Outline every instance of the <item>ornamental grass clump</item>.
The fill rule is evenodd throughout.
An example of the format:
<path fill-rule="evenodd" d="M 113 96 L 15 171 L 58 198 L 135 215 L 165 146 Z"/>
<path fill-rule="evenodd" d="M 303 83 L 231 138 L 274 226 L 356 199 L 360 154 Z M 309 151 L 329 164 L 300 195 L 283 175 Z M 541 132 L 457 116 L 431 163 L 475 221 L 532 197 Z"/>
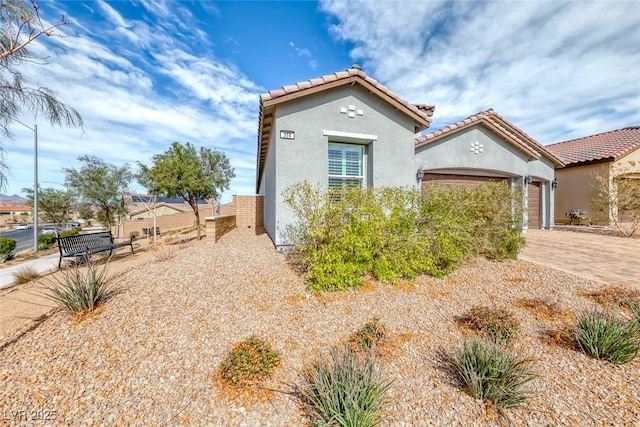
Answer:
<path fill-rule="evenodd" d="M 472 340 L 464 343 L 462 348 L 452 354 L 445 354 L 445 360 L 448 366 L 452 368 L 457 378 L 466 388 L 473 397 L 490 402 L 499 408 L 506 409 L 514 407 L 523 402 L 529 395 L 523 387 L 535 377 L 530 370 L 533 359 L 514 354 L 495 343 Z"/>
<path fill-rule="evenodd" d="M 492 308 L 484 306 L 474 306 L 461 318 L 461 322 L 467 326 L 483 333 L 491 340 L 497 343 L 507 343 L 517 337 L 519 333 L 520 323 L 518 319 L 510 311 L 500 308 Z"/>
<path fill-rule="evenodd" d="M 272 376 L 275 369 L 280 363 L 280 355 L 278 351 L 273 350 L 270 344 L 255 335 L 253 335 L 234 346 L 220 366 L 220 376 L 225 383 L 234 386 L 244 386 L 259 383 Z"/>
<path fill-rule="evenodd" d="M 612 312 L 595 309 L 590 312 L 584 312 L 579 315 L 576 322 L 575 338 L 579 348 L 586 354 L 594 358 L 608 361 L 615 364 L 621 364 L 629 362 L 634 359 L 640 348 L 640 324 L 636 319 L 626 320 L 618 317 Z"/>
<path fill-rule="evenodd" d="M 382 380 L 380 371 L 377 367 L 373 355 L 369 354 L 365 356 L 352 353 L 348 346 L 331 350 L 329 357 L 318 360 L 302 373 L 301 385 L 295 388 L 313 425 L 350 426 L 360 426 L 364 427 L 377 425 L 381 422 L 386 404 L 385 396 L 391 383 L 386 383 Z"/>
<path fill-rule="evenodd" d="M 40 277 L 40 275 L 34 267 L 30 266 L 24 266 L 19 269 L 13 274 L 14 278 L 13 283 L 15 285 L 23 284 L 31 281 Z"/>
<path fill-rule="evenodd" d="M 53 301 L 61 308 L 72 314 L 76 314 L 88 311 L 93 311 L 98 305 L 106 300 L 112 291 L 111 277 L 107 273 L 108 262 L 100 268 L 96 267 L 87 255 L 84 259 L 84 266 L 76 264 L 71 268 L 60 271 L 58 275 L 54 275 L 49 284 L 45 285 L 46 289 L 46 297 Z"/>

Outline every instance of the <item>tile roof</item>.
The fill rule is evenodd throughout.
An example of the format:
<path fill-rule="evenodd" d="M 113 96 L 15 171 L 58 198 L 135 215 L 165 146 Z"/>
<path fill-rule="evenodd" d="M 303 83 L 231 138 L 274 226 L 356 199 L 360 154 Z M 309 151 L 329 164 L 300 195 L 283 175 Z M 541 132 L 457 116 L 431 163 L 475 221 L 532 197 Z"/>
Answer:
<path fill-rule="evenodd" d="M 585 162 L 609 159 L 616 160 L 634 150 L 640 147 L 640 126 L 633 126 L 566 141 L 556 143 L 546 146 L 546 148 L 564 161 L 567 165 Z"/>
<path fill-rule="evenodd" d="M 308 95 L 340 86 L 357 83 L 362 85 L 414 119 L 415 132 L 419 132 L 429 127 L 435 109 L 434 105 L 418 104 L 412 104 L 403 99 L 397 94 L 364 72 L 358 65 L 354 64 L 349 69 L 330 74 L 274 89 L 260 95 L 260 106 L 259 110 L 256 191 L 258 193 L 266 159 L 266 155 L 273 125 L 275 106 L 279 103 L 284 102 Z"/>
<path fill-rule="evenodd" d="M 415 144 L 416 148 L 424 146 L 452 134 L 475 125 L 481 124 L 510 143 L 533 159 L 537 159 L 543 156 L 547 158 L 560 167 L 565 163 L 557 156 L 517 127 L 505 119 L 490 108 L 455 123 L 416 138 Z"/>

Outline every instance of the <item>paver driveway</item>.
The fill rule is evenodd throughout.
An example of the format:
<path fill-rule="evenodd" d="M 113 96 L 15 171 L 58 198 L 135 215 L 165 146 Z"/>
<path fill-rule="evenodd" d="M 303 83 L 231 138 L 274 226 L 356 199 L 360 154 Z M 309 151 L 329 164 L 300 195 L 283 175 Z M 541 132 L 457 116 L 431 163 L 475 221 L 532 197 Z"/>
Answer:
<path fill-rule="evenodd" d="M 640 239 L 616 237 L 587 233 L 553 230 L 530 230 L 524 235 L 528 243 L 518 258 L 533 262 L 603 283 L 633 286 L 640 290 Z"/>

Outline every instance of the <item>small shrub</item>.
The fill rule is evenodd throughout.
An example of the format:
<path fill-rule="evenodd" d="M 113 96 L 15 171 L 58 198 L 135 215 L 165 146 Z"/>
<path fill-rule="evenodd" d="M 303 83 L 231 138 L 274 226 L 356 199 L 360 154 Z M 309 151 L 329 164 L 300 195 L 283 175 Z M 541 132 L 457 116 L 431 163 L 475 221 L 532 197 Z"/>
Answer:
<path fill-rule="evenodd" d="M 151 252 L 156 262 L 161 262 L 166 261 L 174 257 L 175 253 L 173 249 L 165 244 L 157 244 L 151 246 Z"/>
<path fill-rule="evenodd" d="M 640 340 L 638 335 L 640 331 L 640 324 L 635 319 L 629 320 L 620 319 L 610 311 L 601 311 L 596 309 L 591 312 L 584 312 L 579 315 L 576 324 L 576 341 L 580 349 L 586 354 L 594 358 L 605 360 L 615 364 L 621 364 L 631 361 L 636 355 L 640 347 Z"/>
<path fill-rule="evenodd" d="M 373 350 L 381 345 L 386 336 L 386 330 L 383 324 L 381 324 L 377 318 L 373 318 L 373 320 L 367 323 L 355 333 L 351 335 L 349 341 L 350 347 L 353 352 Z"/>
<path fill-rule="evenodd" d="M 107 274 L 107 263 L 100 269 L 96 268 L 91 261 L 89 257 L 85 257 L 84 259 L 86 266 L 85 270 L 77 264 L 72 268 L 61 271 L 58 276 L 54 275 L 52 281 L 46 285 L 46 296 L 53 301 L 60 307 L 72 314 L 75 314 L 93 310 L 108 297 L 111 291 L 111 279 Z"/>
<path fill-rule="evenodd" d="M 258 337 L 254 335 L 236 345 L 230 352 L 222 363 L 220 369 L 220 376 L 226 383 L 234 386 L 258 383 L 271 376 L 274 370 L 280 363 L 280 357 L 279 352 L 273 350 L 269 344 Z"/>
<path fill-rule="evenodd" d="M 52 234 L 42 234 L 38 236 L 38 249 L 41 250 L 45 250 L 52 246 L 56 241 L 56 236 Z"/>
<path fill-rule="evenodd" d="M 520 323 L 518 319 L 510 312 L 504 309 L 498 309 L 481 306 L 474 306 L 461 318 L 461 322 L 471 328 L 484 333 L 492 340 L 499 343 L 505 343 L 517 337 L 519 333 Z"/>
<path fill-rule="evenodd" d="M 38 272 L 34 267 L 28 266 L 24 266 L 13 273 L 14 279 L 13 284 L 16 285 L 23 284 L 35 279 L 39 278 L 40 276 Z"/>
<path fill-rule="evenodd" d="M 506 409 L 517 406 L 525 400 L 528 395 L 523 386 L 534 378 L 529 366 L 534 362 L 531 358 L 518 356 L 503 349 L 496 343 L 489 343 L 476 340 L 464 342 L 463 348 L 452 354 L 445 354 L 445 361 L 453 370 L 456 376 L 467 389 L 472 396 L 492 403 L 501 408 Z"/>
<path fill-rule="evenodd" d="M 380 371 L 376 366 L 374 356 L 360 357 L 352 353 L 349 348 L 345 347 L 341 349 L 332 349 L 329 359 L 320 359 L 302 373 L 301 378 L 302 385 L 295 388 L 313 425 L 365 426 L 373 426 L 379 424 L 382 419 L 383 411 L 386 405 L 385 396 L 390 384 L 382 381 Z"/>
<path fill-rule="evenodd" d="M 129 235 L 132 241 L 136 239 L 140 236 L 140 233 L 137 231 L 131 231 Z"/>
<path fill-rule="evenodd" d="M 579 294 L 589 298 L 602 305 L 613 309 L 622 308 L 628 308 L 628 302 L 640 300 L 640 292 L 633 290 L 624 288 L 620 286 L 605 286 L 598 290 L 590 292 L 582 292 Z"/>
<path fill-rule="evenodd" d="M 13 258 L 13 253 L 15 249 L 17 244 L 16 240 L 10 238 L 4 237 L 0 237 L 0 257 L 3 261 L 9 260 Z"/>
<path fill-rule="evenodd" d="M 72 229 L 66 230 L 60 232 L 60 237 L 66 237 L 75 235 L 79 234 L 82 229 L 81 227 L 73 227 Z"/>

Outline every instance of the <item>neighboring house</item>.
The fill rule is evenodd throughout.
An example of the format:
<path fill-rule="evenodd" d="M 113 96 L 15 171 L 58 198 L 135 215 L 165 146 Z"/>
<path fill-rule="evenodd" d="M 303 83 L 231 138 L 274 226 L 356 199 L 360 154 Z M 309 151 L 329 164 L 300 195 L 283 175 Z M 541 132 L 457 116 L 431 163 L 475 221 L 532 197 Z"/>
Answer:
<path fill-rule="evenodd" d="M 33 207 L 26 205 L 0 205 L 0 225 L 5 225 L 11 223 L 20 222 L 24 222 L 28 218 L 30 223 L 32 221 L 32 217 Z"/>
<path fill-rule="evenodd" d="M 128 218 L 134 220 L 140 219 L 153 218 L 154 214 L 158 217 L 168 215 L 180 214 L 187 212 L 194 212 L 190 205 L 181 198 L 158 197 L 154 200 L 153 196 L 145 195 L 127 195 L 125 198 L 128 208 Z M 198 200 L 198 209 L 204 215 L 215 215 L 214 207 L 205 200 Z"/>
<path fill-rule="evenodd" d="M 640 180 L 640 125 L 611 131 L 557 143 L 546 146 L 548 150 L 563 160 L 566 164 L 564 168 L 556 170 L 556 175 L 559 185 L 556 194 L 555 222 L 560 223 L 568 223 L 570 219 L 566 214 L 572 210 L 579 210 L 583 212 L 584 220 L 596 223 L 606 223 L 610 222 L 608 214 L 596 211 L 591 204 L 591 200 L 600 196 L 596 190 L 596 176 L 609 175 L 609 185 L 613 185 L 612 177 L 617 176 Z"/>
<path fill-rule="evenodd" d="M 429 127 L 434 107 L 409 103 L 362 71 L 359 66 L 354 65 L 350 69 L 269 91 L 260 96 L 256 185 L 256 192 L 264 197 L 264 228 L 277 247 L 287 246 L 286 227 L 295 221 L 293 213 L 283 200 L 283 191 L 291 185 L 305 180 L 323 187 L 338 187 L 344 184 L 362 186 L 416 186 L 416 172 L 414 160 L 415 135 Z"/>
<path fill-rule="evenodd" d="M 525 207 L 524 228 L 552 228 L 554 224 L 553 218 L 554 206 L 554 169 L 563 165 L 559 158 L 514 125 L 496 113 L 492 108 L 464 119 L 456 123 L 417 138 L 415 148 L 415 155 L 422 183 L 435 182 L 447 185 L 473 185 L 489 181 L 503 181 L 510 185 L 525 185 L 524 201 Z"/>

